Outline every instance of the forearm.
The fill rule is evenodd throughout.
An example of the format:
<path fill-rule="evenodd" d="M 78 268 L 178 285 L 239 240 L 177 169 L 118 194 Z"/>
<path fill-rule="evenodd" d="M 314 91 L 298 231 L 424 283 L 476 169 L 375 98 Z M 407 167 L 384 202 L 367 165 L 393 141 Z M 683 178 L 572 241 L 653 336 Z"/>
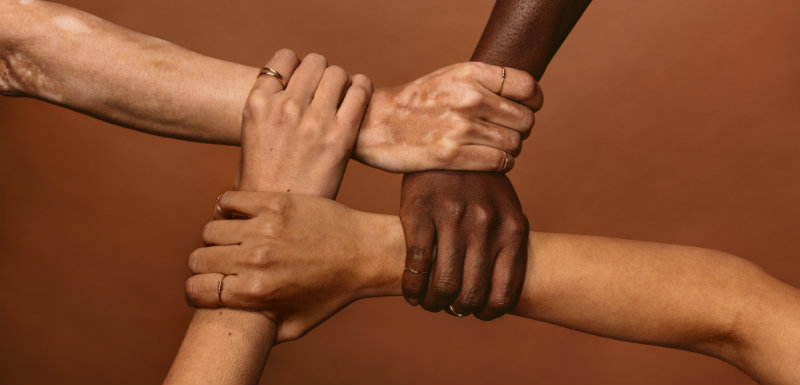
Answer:
<path fill-rule="evenodd" d="M 472 60 L 524 70 L 530 73 L 537 79 L 541 77 L 550 61 L 586 8 L 592 0 L 497 0 L 486 27 L 473 55 Z"/>
<path fill-rule="evenodd" d="M 35 0 L 24 4 L 16 1 L 3 2 L 2 6 L 8 11 L 3 23 L 8 23 L 1 49 L 5 94 L 34 97 L 70 108 L 116 124 L 160 135 L 193 140 L 234 144 L 239 142 L 242 109 L 258 69 L 208 57 L 182 48 L 168 42 L 123 28 L 78 10 L 52 3 Z"/>
<path fill-rule="evenodd" d="M 257 384 L 276 334 L 276 326 L 260 313 L 228 309 L 199 309 L 195 313 L 179 351 L 164 383 L 170 384 Z"/>
<path fill-rule="evenodd" d="M 565 234 L 530 233 L 527 270 L 522 296 L 513 314 L 615 339 L 666 346 L 703 353 L 723 359 L 765 383 L 791 383 L 799 374 L 792 366 L 800 357 L 800 292 L 774 279 L 747 261 L 724 253 L 691 247 Z M 377 254 L 364 257 L 365 269 L 372 272 L 372 289 L 363 291 L 362 296 L 401 295 L 400 278 L 404 262 L 403 241 L 387 237 L 388 230 L 379 234 L 385 241 L 372 252 Z M 375 221 L 393 226 L 395 232 L 401 231 L 397 219 L 392 217 L 376 217 Z"/>

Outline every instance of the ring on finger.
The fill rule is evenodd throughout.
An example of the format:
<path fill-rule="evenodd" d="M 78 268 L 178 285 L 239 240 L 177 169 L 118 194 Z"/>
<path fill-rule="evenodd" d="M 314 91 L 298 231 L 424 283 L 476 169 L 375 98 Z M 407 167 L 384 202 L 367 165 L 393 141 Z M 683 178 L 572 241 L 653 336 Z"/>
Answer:
<path fill-rule="evenodd" d="M 221 208 L 220 204 L 220 200 L 223 194 L 221 194 L 216 198 L 216 202 L 215 209 L 222 217 L 225 217 L 225 213 L 224 212 Z"/>
<path fill-rule="evenodd" d="M 427 274 L 430 272 L 424 271 L 419 271 L 415 269 L 409 267 L 405 267 L 404 270 L 409 272 L 413 274 Z"/>
<path fill-rule="evenodd" d="M 259 74 L 259 77 L 263 75 L 266 75 L 271 76 L 277 79 L 281 84 L 283 89 L 285 89 L 287 85 L 287 83 L 284 77 L 276 70 L 266 66 L 264 66 Z"/>
<path fill-rule="evenodd" d="M 451 303 L 445 310 L 448 314 L 450 314 L 459 318 L 463 317 L 467 314 L 462 314 L 457 312 L 453 307 Z"/>
<path fill-rule="evenodd" d="M 217 290 L 218 298 L 218 304 L 221 308 L 225 306 L 223 302 L 221 297 L 224 286 L 224 280 L 227 276 L 226 274 L 222 274 L 222 276 L 218 282 Z"/>
<path fill-rule="evenodd" d="M 503 88 L 504 88 L 504 84 L 506 77 L 506 71 L 505 67 L 501 67 L 501 83 L 500 88 L 498 92 L 498 95 L 502 94 Z"/>

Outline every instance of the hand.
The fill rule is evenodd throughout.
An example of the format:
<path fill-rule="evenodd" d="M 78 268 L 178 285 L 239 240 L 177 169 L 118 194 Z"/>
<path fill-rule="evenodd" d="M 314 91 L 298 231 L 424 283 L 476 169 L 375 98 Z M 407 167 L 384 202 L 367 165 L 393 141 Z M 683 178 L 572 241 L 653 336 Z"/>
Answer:
<path fill-rule="evenodd" d="M 203 239 L 210 246 L 198 249 L 190 255 L 189 266 L 194 275 L 185 282 L 188 302 L 194 306 L 214 308 L 220 306 L 217 291 L 220 273 L 226 274 L 221 298 L 224 306 L 260 311 L 279 324 L 277 341 L 297 339 L 342 308 L 357 299 L 373 295 L 375 288 L 374 272 L 384 269 L 386 258 L 374 257 L 392 254 L 402 256 L 402 249 L 390 254 L 378 246 L 390 238 L 402 248 L 401 233 L 396 218 L 353 210 L 329 199 L 293 194 L 243 192 L 227 192 L 220 197 L 219 204 L 224 213 L 235 212 L 251 218 L 244 220 L 219 220 L 208 223 L 203 232 Z M 400 268 L 394 267 L 388 279 L 396 283 Z M 382 252 L 372 251 L 373 246 Z"/>
<path fill-rule="evenodd" d="M 402 86 L 376 90 L 364 119 L 353 158 L 375 167 L 392 172 L 410 172 L 435 169 L 489 171 L 509 171 L 513 165 L 513 159 L 520 151 L 522 140 L 527 137 L 534 123 L 534 113 L 542 106 L 542 94 L 535 79 L 526 72 L 506 67 L 505 81 L 501 78 L 502 68 L 484 63 L 471 62 L 449 66 Z"/>
<path fill-rule="evenodd" d="M 280 50 L 268 65 L 280 72 L 289 83 L 284 91 L 280 80 L 268 75 L 260 75 L 247 100 L 243 114 L 242 137 L 242 162 L 240 179 L 243 183 L 242 189 L 262 191 L 281 191 L 335 197 L 356 140 L 363 116 L 372 92 L 371 81 L 365 75 L 355 75 L 351 78 L 341 67 L 328 66 L 325 57 L 317 54 L 308 54 L 300 64 L 296 55 L 291 50 Z"/>
<path fill-rule="evenodd" d="M 482 319 L 496 318 L 513 308 L 519 298 L 524 280 L 527 256 L 528 223 L 512 185 L 503 173 L 432 171 L 405 175 L 402 187 L 400 217 L 406 237 L 407 256 L 402 285 L 404 297 L 413 305 L 421 303 L 426 310 L 435 311 L 446 309 L 452 304 L 453 310 L 460 314 L 473 314 Z"/>

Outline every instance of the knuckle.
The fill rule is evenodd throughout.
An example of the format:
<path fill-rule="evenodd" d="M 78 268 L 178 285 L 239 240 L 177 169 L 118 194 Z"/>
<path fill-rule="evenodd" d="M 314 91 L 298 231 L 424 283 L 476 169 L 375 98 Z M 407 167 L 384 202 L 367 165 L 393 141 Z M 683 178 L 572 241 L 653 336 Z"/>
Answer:
<path fill-rule="evenodd" d="M 521 95 L 523 96 L 523 100 L 531 99 L 536 96 L 537 91 L 535 90 L 537 89 L 536 85 L 537 83 L 534 77 L 528 73 L 524 71 L 519 71 L 521 75 L 519 79 L 518 84 L 521 90 Z"/>
<path fill-rule="evenodd" d="M 442 212 L 450 218 L 463 219 L 466 215 L 468 211 L 466 202 L 459 200 L 451 200 L 442 204 Z"/>
<path fill-rule="evenodd" d="M 326 66 L 327 66 L 327 61 L 326 57 L 318 53 L 314 52 L 310 53 L 304 57 L 303 62 L 310 62 L 316 64 L 320 64 Z"/>
<path fill-rule="evenodd" d="M 499 315 L 506 313 L 511 310 L 515 303 L 512 299 L 507 293 L 502 295 L 494 295 L 489 298 L 487 302 L 486 309 L 491 313 Z"/>
<path fill-rule="evenodd" d="M 341 66 L 331 65 L 325 69 L 323 76 L 327 77 L 331 77 L 335 79 L 343 81 L 348 78 L 348 74 Z"/>
<path fill-rule="evenodd" d="M 486 104 L 486 99 L 485 95 L 478 91 L 473 89 L 471 89 L 462 95 L 458 100 L 458 107 L 464 110 L 470 110 L 478 108 Z"/>
<path fill-rule="evenodd" d="M 278 215 L 285 216 L 289 213 L 292 208 L 293 203 L 290 195 L 286 194 L 275 194 L 270 200 L 266 208 L 271 212 Z"/>
<path fill-rule="evenodd" d="M 361 87 L 367 91 L 371 90 L 373 86 L 370 78 L 363 74 L 356 74 L 352 76 L 352 78 L 353 84 L 358 86 Z"/>
<path fill-rule="evenodd" d="M 423 297 L 425 293 L 426 287 L 425 281 L 420 277 L 411 276 L 413 277 L 404 278 L 402 282 L 402 289 L 403 295 L 409 298 L 416 298 L 418 299 Z"/>
<path fill-rule="evenodd" d="M 522 144 L 523 140 L 519 132 L 513 131 L 507 136 L 506 141 L 506 147 L 510 156 L 516 156 L 520 154 L 522 148 Z"/>
<path fill-rule="evenodd" d="M 245 120 L 251 120 L 263 116 L 268 112 L 269 104 L 269 97 L 260 92 L 256 89 L 251 92 L 244 107 L 242 115 Z"/>
<path fill-rule="evenodd" d="M 459 294 L 460 286 L 458 282 L 454 279 L 450 277 L 442 277 L 433 284 L 432 290 L 435 296 L 446 298 L 452 298 Z"/>
<path fill-rule="evenodd" d="M 269 246 L 265 245 L 259 247 L 253 251 L 250 256 L 250 264 L 255 267 L 260 268 L 264 268 L 270 265 L 271 261 L 271 251 Z"/>
<path fill-rule="evenodd" d="M 470 291 L 458 302 L 457 308 L 470 313 L 482 306 L 485 300 L 485 296 L 478 292 Z"/>
<path fill-rule="evenodd" d="M 529 229 L 529 222 L 527 218 L 524 214 L 519 213 L 518 215 L 510 215 L 506 216 L 503 225 L 503 230 L 511 235 L 518 236 L 527 236 Z"/>
<path fill-rule="evenodd" d="M 431 254 L 431 250 L 430 246 L 414 245 L 408 246 L 407 255 L 407 261 L 410 263 L 415 263 L 427 262 L 430 258 Z"/>
<path fill-rule="evenodd" d="M 211 241 L 215 236 L 217 230 L 217 226 L 215 222 L 212 221 L 205 224 L 202 231 L 202 238 L 205 243 L 211 243 Z"/>
<path fill-rule="evenodd" d="M 467 213 L 468 217 L 473 224 L 482 227 L 487 227 L 494 222 L 495 217 L 495 213 L 488 206 L 482 205 L 476 205 L 469 208 Z"/>
<path fill-rule="evenodd" d="M 200 297 L 200 290 L 193 277 L 191 277 L 185 281 L 185 294 L 186 300 L 189 305 L 193 306 L 197 305 L 198 301 Z"/>
<path fill-rule="evenodd" d="M 202 264 L 202 249 L 196 249 L 189 255 L 189 259 L 188 263 L 190 271 L 195 274 L 199 272 L 201 268 Z"/>
<path fill-rule="evenodd" d="M 278 57 L 285 58 L 293 60 L 299 60 L 299 58 L 295 51 L 291 49 L 287 48 L 281 48 L 276 52 L 275 56 Z"/>
<path fill-rule="evenodd" d="M 274 113 L 278 123 L 287 123 L 297 121 L 300 117 L 302 113 L 302 107 L 299 101 L 293 98 L 288 97 L 282 99 L 277 106 L 277 111 Z"/>
<path fill-rule="evenodd" d="M 271 287 L 265 283 L 260 280 L 254 280 L 247 284 L 243 296 L 248 302 L 253 303 L 259 303 L 270 297 L 271 293 Z"/>

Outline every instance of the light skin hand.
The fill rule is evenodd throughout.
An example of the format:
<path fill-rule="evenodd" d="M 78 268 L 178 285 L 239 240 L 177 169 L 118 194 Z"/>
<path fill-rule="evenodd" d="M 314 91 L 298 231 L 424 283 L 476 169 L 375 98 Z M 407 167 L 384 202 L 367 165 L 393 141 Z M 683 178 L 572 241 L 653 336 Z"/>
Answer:
<path fill-rule="evenodd" d="M 0 10 L 5 16 L 0 21 L 0 93 L 42 99 L 126 127 L 158 135 L 197 141 L 231 144 L 240 144 L 243 109 L 258 69 L 205 56 L 162 40 L 126 29 L 72 8 L 44 1 L 25 2 L 2 0 Z M 409 172 L 432 169 L 487 170 L 505 171 L 511 167 L 510 162 L 503 167 L 504 151 L 512 155 L 519 151 L 519 136 L 524 137 L 530 129 L 534 109 L 490 94 L 499 87 L 500 67 L 463 62 L 435 72 L 406 85 L 376 90 L 353 153 L 354 158 L 374 167 L 394 172 Z M 508 69 L 507 87 L 516 82 L 517 72 Z M 62 28 L 67 21 L 72 28 Z"/>
<path fill-rule="evenodd" d="M 198 307 L 217 307 L 216 286 L 220 273 L 231 274 L 226 278 L 223 302 L 247 309 L 261 311 L 271 319 L 280 321 L 276 343 L 297 339 L 347 305 L 359 298 L 365 278 L 359 274 L 367 274 L 355 263 L 365 263 L 358 256 L 372 254 L 375 242 L 371 240 L 354 241 L 369 231 L 364 226 L 374 225 L 372 221 L 362 221 L 359 213 L 336 202 L 318 199 L 304 195 L 274 195 L 265 201 L 262 194 L 250 192 L 228 192 L 220 198 L 220 207 L 226 212 L 237 213 L 252 218 L 245 220 L 218 220 L 208 223 L 203 234 L 204 242 L 210 246 L 192 252 L 189 261 L 190 270 L 196 275 L 190 278 L 187 285 L 198 289 L 189 293 L 188 298 L 191 304 Z M 293 255 L 292 261 L 274 259 L 274 255 Z M 323 260 L 335 257 L 339 262 L 334 266 Z M 262 279 L 267 274 L 271 277 L 268 282 Z M 329 236 L 331 232 L 339 235 L 334 238 Z"/>
<path fill-rule="evenodd" d="M 244 139 L 240 180 L 240 189 L 284 191 L 291 190 L 300 194 L 335 195 L 372 90 L 369 80 L 360 74 L 351 78 L 339 68 L 329 67 L 322 56 L 314 54 L 307 56 L 299 66 L 297 56 L 291 51 L 281 50 L 266 64 L 282 74 L 290 83 L 285 91 L 277 79 L 266 75 L 259 77 L 248 99 L 243 118 L 242 134 Z M 165 383 L 204 383 L 257 383 L 276 335 L 286 335 L 275 322 L 262 313 L 228 309 L 212 310 L 202 309 L 197 311 Z M 216 298 L 218 284 L 223 281 L 225 300 L 230 286 L 236 287 L 237 277 L 215 274 L 211 281 L 187 280 L 187 296 L 212 289 Z M 285 174 L 274 171 L 282 162 L 294 168 L 294 172 Z M 212 224 L 204 232 L 204 238 L 216 233 Z M 232 247 L 234 243 L 221 242 L 219 248 Z M 273 317 L 279 325 L 282 319 Z"/>
<path fill-rule="evenodd" d="M 795 384 L 800 378 L 796 363 L 800 358 L 800 290 L 779 282 L 745 260 L 720 252 L 692 247 L 579 235 L 530 233 L 525 284 L 513 314 L 615 339 L 677 348 L 701 353 L 727 361 L 765 384 Z M 263 235 L 269 252 L 253 252 L 243 249 L 234 256 L 222 248 L 212 248 L 194 261 L 193 269 L 211 277 L 218 271 L 237 271 L 242 280 L 227 288 L 226 306 L 252 309 L 264 306 L 285 311 L 301 335 L 339 309 L 358 298 L 399 295 L 405 255 L 401 226 L 397 217 L 359 212 L 332 201 L 309 196 L 232 192 L 225 195 L 223 205 L 226 210 L 247 212 L 257 216 L 247 221 L 219 221 L 211 238 L 234 237 L 254 242 Z M 216 292 L 209 290 L 194 292 L 190 298 L 195 304 L 215 306 Z M 261 228 L 283 225 L 285 232 L 265 235 Z M 303 310 L 298 304 L 315 308 Z M 289 207 L 285 210 L 276 210 L 272 207 Z M 332 246 L 327 248 L 318 247 L 320 243 Z"/>
<path fill-rule="evenodd" d="M 526 73 L 512 68 L 506 68 L 504 81 L 501 67 L 474 62 L 453 65 L 436 71 L 405 85 L 382 89 L 374 95 L 359 136 L 354 158 L 387 171 L 406 172 L 438 169 L 488 171 L 509 171 L 513 166 L 513 158 L 519 154 L 523 139 L 529 135 L 534 123 L 534 114 L 542 105 L 542 93 L 533 77 Z"/>

